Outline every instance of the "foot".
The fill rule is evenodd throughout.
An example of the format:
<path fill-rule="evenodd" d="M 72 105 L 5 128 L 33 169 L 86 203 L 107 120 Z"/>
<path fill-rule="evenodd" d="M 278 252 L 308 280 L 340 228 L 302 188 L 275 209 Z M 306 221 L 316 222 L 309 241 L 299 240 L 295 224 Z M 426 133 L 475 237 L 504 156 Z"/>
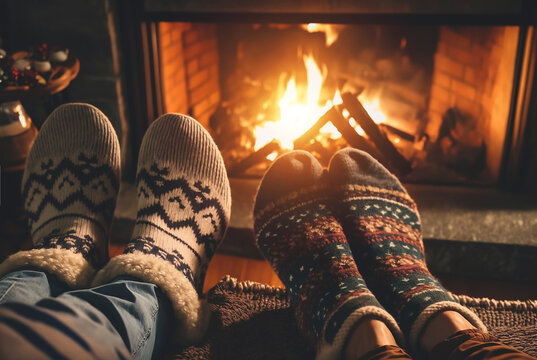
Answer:
<path fill-rule="evenodd" d="M 332 159 L 329 169 L 329 178 L 339 210 L 338 215 L 360 270 L 369 286 L 378 299 L 397 320 L 414 350 L 418 349 L 418 338 L 426 324 L 436 313 L 447 310 L 457 311 L 475 326 L 485 330 L 484 325 L 474 313 L 457 303 L 441 284 L 431 274 L 426 266 L 421 230 L 420 219 L 416 205 L 396 177 L 368 154 L 355 149 L 345 149 L 338 152 Z"/>
<path fill-rule="evenodd" d="M 318 358 L 336 358 L 342 355 L 344 345 L 354 325 L 367 316 L 382 320 L 397 337 L 400 332 L 394 320 L 382 307 L 368 289 L 357 268 L 342 229 L 330 210 L 327 190 L 323 180 L 324 172 L 320 164 L 308 152 L 295 151 L 278 158 L 265 175 L 257 194 L 254 210 L 257 245 L 275 270 L 286 287 L 295 310 L 295 315 L 299 329 L 317 348 Z"/>
<path fill-rule="evenodd" d="M 74 103 L 61 106 L 49 116 L 39 132 L 28 157 L 22 183 L 22 194 L 34 245 L 33 250 L 16 253 L 0 266 L 2 274 L 23 266 L 37 267 L 57 276 L 72 288 L 87 286 L 96 269 L 101 268 L 108 259 L 108 231 L 113 214 L 119 185 L 120 167 L 119 143 L 113 127 L 103 113 L 91 105 Z"/>
<path fill-rule="evenodd" d="M 230 188 L 223 160 L 217 147 L 206 130 L 195 119 L 177 114 L 167 114 L 157 119 L 146 132 L 139 152 L 137 180 L 138 208 L 136 221 L 132 237 L 123 254 L 114 258 L 97 276 L 95 284 L 105 283 L 120 275 L 130 275 L 159 286 L 172 302 L 178 320 L 180 335 L 187 343 L 200 338 L 208 321 L 208 310 L 199 300 L 207 267 L 225 231 L 229 219 L 231 202 Z"/>

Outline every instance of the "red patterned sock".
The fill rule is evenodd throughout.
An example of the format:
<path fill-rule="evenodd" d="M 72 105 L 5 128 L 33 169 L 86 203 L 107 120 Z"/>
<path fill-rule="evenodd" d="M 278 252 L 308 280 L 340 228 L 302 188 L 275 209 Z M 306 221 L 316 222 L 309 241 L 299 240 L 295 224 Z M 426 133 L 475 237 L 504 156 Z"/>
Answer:
<path fill-rule="evenodd" d="M 323 183 L 324 171 L 319 163 L 308 152 L 296 151 L 287 154 L 278 159 L 267 172 L 262 181 L 258 192 L 254 211 L 256 237 L 259 248 L 275 270 L 286 287 L 295 310 L 295 315 L 299 329 L 317 347 L 317 358 L 337 358 L 341 353 L 346 339 L 354 325 L 363 317 L 370 316 L 381 319 L 388 325 L 395 336 L 401 338 L 399 329 L 393 318 L 385 311 L 368 289 L 357 268 L 342 228 L 330 210 L 328 192 Z"/>
<path fill-rule="evenodd" d="M 440 311 L 454 310 L 460 313 L 478 328 L 487 331 L 481 321 L 473 312 L 457 303 L 441 284 L 431 274 L 426 266 L 421 230 L 420 219 L 416 205 L 396 177 L 367 153 L 354 149 L 343 149 L 335 155 L 330 163 L 329 177 L 338 206 L 338 215 L 360 270 L 366 282 L 378 299 L 398 321 L 412 348 L 416 350 L 419 335 L 430 318 Z"/>

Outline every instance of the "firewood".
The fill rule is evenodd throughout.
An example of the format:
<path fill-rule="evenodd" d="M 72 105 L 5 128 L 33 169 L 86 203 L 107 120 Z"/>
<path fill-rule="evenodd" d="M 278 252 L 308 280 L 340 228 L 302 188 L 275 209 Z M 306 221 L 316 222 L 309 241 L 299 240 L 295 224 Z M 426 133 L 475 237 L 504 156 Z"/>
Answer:
<path fill-rule="evenodd" d="M 326 113 L 330 115 L 330 120 L 350 146 L 359 149 L 363 150 L 369 153 L 373 156 L 377 153 L 376 149 L 364 138 L 356 132 L 356 130 L 351 126 L 349 122 L 340 112 L 336 107 L 331 107 L 333 108 Z"/>
<path fill-rule="evenodd" d="M 401 175 L 405 175 L 411 171 L 410 163 L 400 154 L 394 146 L 381 131 L 376 123 L 371 118 L 365 109 L 354 94 L 349 93 L 345 93 L 342 95 L 343 105 L 362 128 L 376 147 L 384 156 L 391 165 L 391 170 Z"/>
<path fill-rule="evenodd" d="M 318 119 L 314 125 L 310 127 L 307 131 L 295 140 L 294 139 L 293 145 L 294 149 L 304 149 L 314 138 L 318 134 L 320 130 L 324 125 L 330 121 L 329 115 L 330 109 Z"/>
<path fill-rule="evenodd" d="M 402 130 L 387 124 L 379 124 L 379 126 L 401 138 L 411 142 L 415 142 L 415 136 L 406 132 Z"/>
<path fill-rule="evenodd" d="M 275 139 L 274 139 L 262 147 L 237 163 L 231 166 L 228 170 L 228 177 L 236 177 L 242 175 L 248 169 L 266 159 L 266 157 L 272 153 L 281 149 L 280 143 Z"/>

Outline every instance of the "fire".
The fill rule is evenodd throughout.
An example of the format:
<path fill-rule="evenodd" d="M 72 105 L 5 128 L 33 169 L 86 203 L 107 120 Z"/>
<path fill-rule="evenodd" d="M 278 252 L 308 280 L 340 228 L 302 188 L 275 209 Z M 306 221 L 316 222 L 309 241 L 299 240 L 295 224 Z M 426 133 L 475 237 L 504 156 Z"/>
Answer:
<path fill-rule="evenodd" d="M 385 115 L 380 108 L 380 106 L 379 99 L 377 98 L 370 100 L 362 96 L 358 97 L 364 107 L 372 119 L 376 124 L 380 124 L 381 123 L 386 122 L 386 117 Z"/>
<path fill-rule="evenodd" d="M 308 31 L 309 33 L 322 32 L 325 34 L 325 43 L 327 47 L 331 46 L 338 38 L 340 32 L 344 25 L 325 24 L 315 23 L 303 24 L 302 28 Z"/>
<path fill-rule="evenodd" d="M 324 105 L 319 105 L 319 99 L 326 72 L 321 70 L 311 55 L 304 55 L 303 59 L 307 73 L 306 97 L 298 95 L 304 92 L 304 87 L 297 86 L 295 78 L 291 78 L 288 82 L 283 95 L 279 102 L 280 112 L 280 119 L 276 121 L 267 121 L 253 130 L 256 140 L 254 148 L 256 151 L 273 140 L 277 140 L 283 149 L 293 150 L 293 141 L 311 128 L 320 117 L 334 105 L 342 104 L 342 100 L 339 91 L 336 91 L 332 100 L 327 100 Z M 381 112 L 379 98 L 369 99 L 362 94 L 359 99 L 376 124 L 386 122 L 386 116 Z M 333 124 L 329 122 L 319 132 L 333 139 L 341 138 L 341 135 Z M 356 130 L 359 135 L 367 136 L 355 119 L 351 117 L 347 109 L 343 109 L 342 114 Z M 277 154 L 273 153 L 266 158 L 273 160 Z"/>
<path fill-rule="evenodd" d="M 305 132 L 333 105 L 333 101 L 328 100 L 324 105 L 319 106 L 319 97 L 325 77 L 311 55 L 305 55 L 303 58 L 307 73 L 307 84 L 305 100 L 300 98 L 296 82 L 294 76 L 289 80 L 284 94 L 279 102 L 280 112 L 280 118 L 278 121 L 266 122 L 256 128 L 254 132 L 256 139 L 256 143 L 253 149 L 257 150 L 274 139 L 278 140 L 284 149 L 292 149 L 294 140 Z M 322 128 L 320 132 L 327 133 L 331 136 L 340 137 L 339 133 L 331 124 Z"/>

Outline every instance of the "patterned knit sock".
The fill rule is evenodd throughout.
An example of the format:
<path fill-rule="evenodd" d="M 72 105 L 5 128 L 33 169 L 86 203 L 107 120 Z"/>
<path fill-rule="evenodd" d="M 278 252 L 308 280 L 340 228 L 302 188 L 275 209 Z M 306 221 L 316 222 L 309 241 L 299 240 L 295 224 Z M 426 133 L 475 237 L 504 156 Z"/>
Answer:
<path fill-rule="evenodd" d="M 365 316 L 369 316 L 381 319 L 389 326 L 395 337 L 400 339 L 402 335 L 395 321 L 381 306 L 368 289 L 357 268 L 342 229 L 330 210 L 327 191 L 323 180 L 324 172 L 320 164 L 309 153 L 302 151 L 294 151 L 279 158 L 266 173 L 259 188 L 254 209 L 256 238 L 258 246 L 286 286 L 295 310 L 295 316 L 299 330 L 317 347 L 317 359 L 336 359 L 342 352 L 346 339 L 354 325 Z"/>
<path fill-rule="evenodd" d="M 144 137 L 139 154 L 137 179 L 138 209 L 136 222 L 132 237 L 123 254 L 112 259 L 109 263 L 96 277 L 94 284 L 104 283 L 119 275 L 129 275 L 157 285 L 167 294 L 173 304 L 178 321 L 179 334 L 184 342 L 196 341 L 203 334 L 208 318 L 207 307 L 199 300 L 208 264 L 222 238 L 229 219 L 231 200 L 230 188 L 223 160 L 217 147 L 206 130 L 194 119 L 177 114 L 162 115 L 151 125 Z"/>
<path fill-rule="evenodd" d="M 437 312 L 447 310 L 454 310 L 459 312 L 475 326 L 486 331 L 484 325 L 474 313 L 457 303 L 428 270 L 425 260 L 420 221 L 416 205 L 396 177 L 367 153 L 354 149 L 344 149 L 337 153 L 331 161 L 329 169 L 329 178 L 339 209 L 338 214 L 358 266 L 370 288 L 380 301 L 396 318 L 407 338 L 412 350 L 417 350 L 418 339 L 427 321 Z"/>
<path fill-rule="evenodd" d="M 119 186 L 120 160 L 119 142 L 112 126 L 104 114 L 92 105 L 72 103 L 61 106 L 50 115 L 42 127 L 33 145 L 27 161 L 22 183 L 22 192 L 34 246 L 32 250 L 18 252 L 6 260 L 0 267 L 0 275 L 24 266 L 38 267 L 57 276 L 73 288 L 87 286 L 96 269 L 102 267 L 108 259 L 108 247 L 107 238 L 109 225 L 112 218 Z"/>

